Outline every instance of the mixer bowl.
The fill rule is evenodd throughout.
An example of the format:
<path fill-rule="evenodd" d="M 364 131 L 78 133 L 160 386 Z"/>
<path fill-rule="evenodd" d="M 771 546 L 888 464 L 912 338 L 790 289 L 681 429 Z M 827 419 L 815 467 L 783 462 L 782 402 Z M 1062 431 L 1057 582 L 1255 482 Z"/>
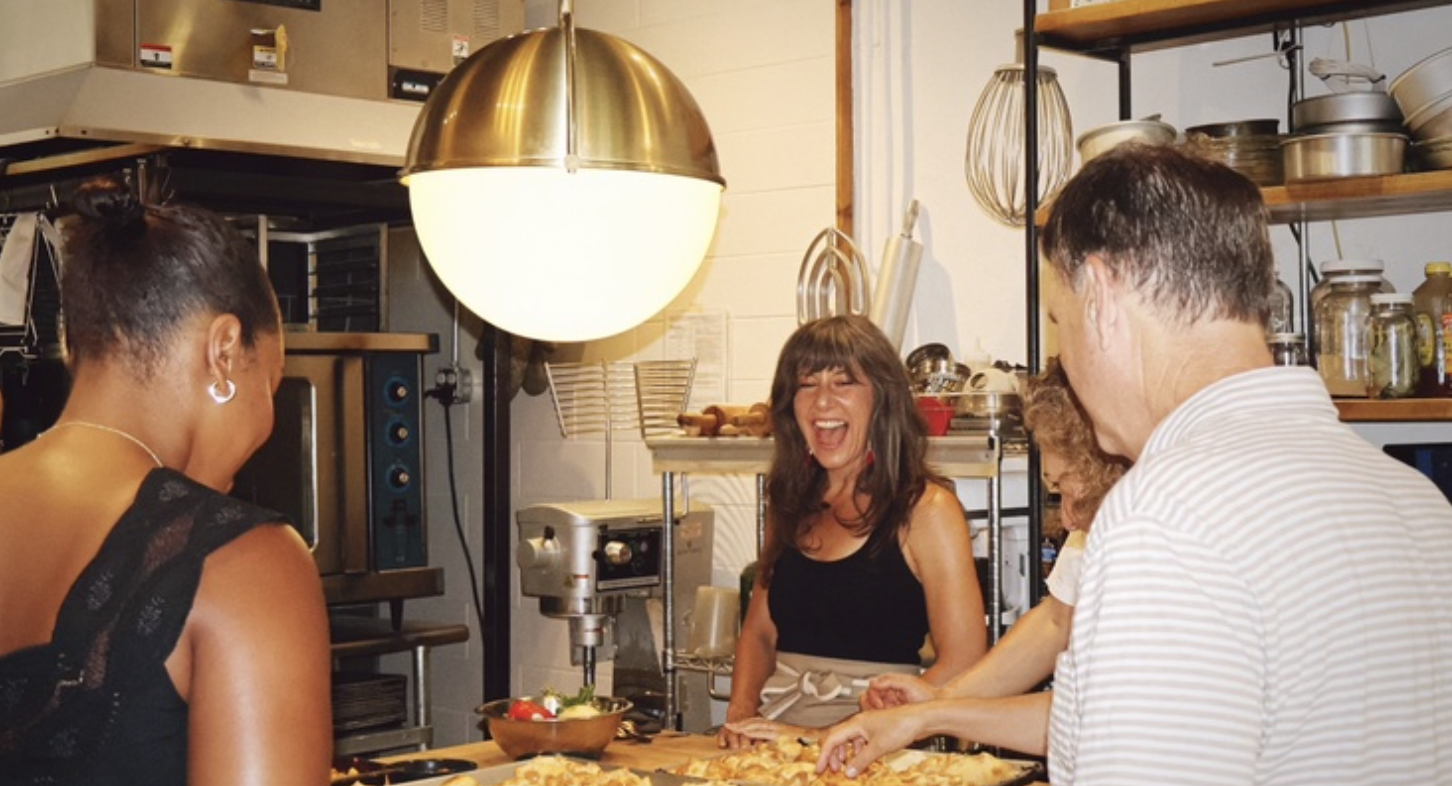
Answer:
<path fill-rule="evenodd" d="M 516 760 L 542 754 L 572 754 L 597 759 L 614 738 L 623 716 L 634 705 L 626 699 L 597 696 L 591 703 L 601 714 L 592 718 L 532 720 L 513 720 L 506 713 L 513 702 L 522 699 L 538 701 L 530 697 L 503 699 L 490 702 L 476 708 L 476 713 L 482 716 L 489 735 L 507 755 Z"/>

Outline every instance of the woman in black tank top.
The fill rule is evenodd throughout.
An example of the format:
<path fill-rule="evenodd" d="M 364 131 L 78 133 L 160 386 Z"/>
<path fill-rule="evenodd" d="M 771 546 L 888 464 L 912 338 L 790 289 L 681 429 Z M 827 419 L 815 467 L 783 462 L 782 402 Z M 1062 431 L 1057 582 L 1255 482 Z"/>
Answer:
<path fill-rule="evenodd" d="M 272 398 L 283 372 L 280 314 L 267 277 L 250 245 L 219 215 L 186 207 L 143 205 L 127 185 L 109 178 L 84 185 L 72 202 L 79 218 L 65 227 L 61 290 L 71 391 L 58 422 L 35 441 L 0 455 L 0 783 L 7 784 L 147 784 L 151 786 L 325 783 L 331 758 L 330 671 L 327 619 L 317 568 L 303 541 L 281 516 L 226 497 L 234 473 L 272 432 Z"/>
<path fill-rule="evenodd" d="M 728 725 L 762 716 L 791 726 L 824 725 L 851 714 L 867 677 L 886 670 L 918 672 L 924 662 L 919 654 L 929 633 L 934 656 L 923 677 L 940 685 L 976 661 L 986 649 L 986 631 L 966 520 L 950 482 L 933 473 L 926 464 L 927 437 L 913 400 L 905 366 L 886 337 L 866 317 L 838 316 L 807 323 L 790 336 L 779 357 L 771 394 L 775 452 L 767 483 L 768 531 L 755 586 L 737 645 Z M 727 727 L 718 738 L 724 746 L 739 747 L 752 741 Z"/>

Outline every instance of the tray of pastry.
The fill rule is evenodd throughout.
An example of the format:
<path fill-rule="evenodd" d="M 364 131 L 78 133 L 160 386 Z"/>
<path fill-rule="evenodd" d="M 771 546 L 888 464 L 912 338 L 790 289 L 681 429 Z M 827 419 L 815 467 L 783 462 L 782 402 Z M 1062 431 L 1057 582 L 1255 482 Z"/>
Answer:
<path fill-rule="evenodd" d="M 815 769 L 821 748 L 812 741 L 782 738 L 752 748 L 717 757 L 693 759 L 670 771 L 674 774 L 711 781 L 727 781 L 744 786 L 1021 786 L 1043 778 L 1043 767 L 1038 762 L 999 758 L 987 753 L 967 754 L 906 750 L 882 757 L 855 778 L 849 778 L 843 773 L 829 771 L 818 774 Z"/>
<path fill-rule="evenodd" d="M 698 779 L 665 772 L 648 772 L 566 756 L 546 755 L 522 761 L 482 768 L 474 771 L 433 779 L 413 782 L 409 786 L 688 786 L 703 786 Z"/>

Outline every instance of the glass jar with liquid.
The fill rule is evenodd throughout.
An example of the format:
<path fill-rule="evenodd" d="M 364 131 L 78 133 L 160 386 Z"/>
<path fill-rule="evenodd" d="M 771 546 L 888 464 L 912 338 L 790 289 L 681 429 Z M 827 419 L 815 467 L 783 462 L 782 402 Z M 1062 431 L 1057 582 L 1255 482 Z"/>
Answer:
<path fill-rule="evenodd" d="M 1368 335 L 1367 328 L 1371 310 L 1371 295 L 1379 293 L 1382 277 L 1373 275 L 1345 275 L 1332 280 L 1324 296 L 1317 305 L 1314 316 L 1318 345 L 1315 356 L 1317 368 L 1331 396 L 1365 397 L 1369 384 L 1367 343 Z"/>
<path fill-rule="evenodd" d="M 1420 368 L 1418 353 L 1419 333 L 1411 294 L 1377 293 L 1370 296 L 1372 310 L 1368 322 L 1368 378 L 1367 397 L 1372 398 L 1404 398 L 1416 395 Z"/>
<path fill-rule="evenodd" d="M 1378 259 L 1337 259 L 1324 262 L 1321 268 L 1321 278 L 1313 287 L 1308 296 L 1308 312 L 1311 322 L 1306 326 L 1308 354 L 1314 360 L 1320 356 L 1320 340 L 1315 316 L 1322 300 L 1328 295 L 1334 282 L 1339 279 L 1349 276 L 1374 276 L 1378 282 L 1375 291 L 1389 293 L 1394 291 L 1394 287 L 1383 277 L 1384 263 Z"/>

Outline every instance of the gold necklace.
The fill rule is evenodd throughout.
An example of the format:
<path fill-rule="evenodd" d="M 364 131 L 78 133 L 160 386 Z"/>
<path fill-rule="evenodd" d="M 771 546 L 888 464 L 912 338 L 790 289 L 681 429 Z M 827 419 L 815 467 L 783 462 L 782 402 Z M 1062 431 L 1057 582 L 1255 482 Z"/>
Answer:
<path fill-rule="evenodd" d="M 164 464 L 155 451 L 145 444 L 142 440 L 123 430 L 87 421 L 72 420 L 55 424 L 47 432 L 57 429 L 72 426 L 86 427 L 110 433 L 124 438 L 132 442 L 146 452 L 158 467 L 164 467 Z"/>

